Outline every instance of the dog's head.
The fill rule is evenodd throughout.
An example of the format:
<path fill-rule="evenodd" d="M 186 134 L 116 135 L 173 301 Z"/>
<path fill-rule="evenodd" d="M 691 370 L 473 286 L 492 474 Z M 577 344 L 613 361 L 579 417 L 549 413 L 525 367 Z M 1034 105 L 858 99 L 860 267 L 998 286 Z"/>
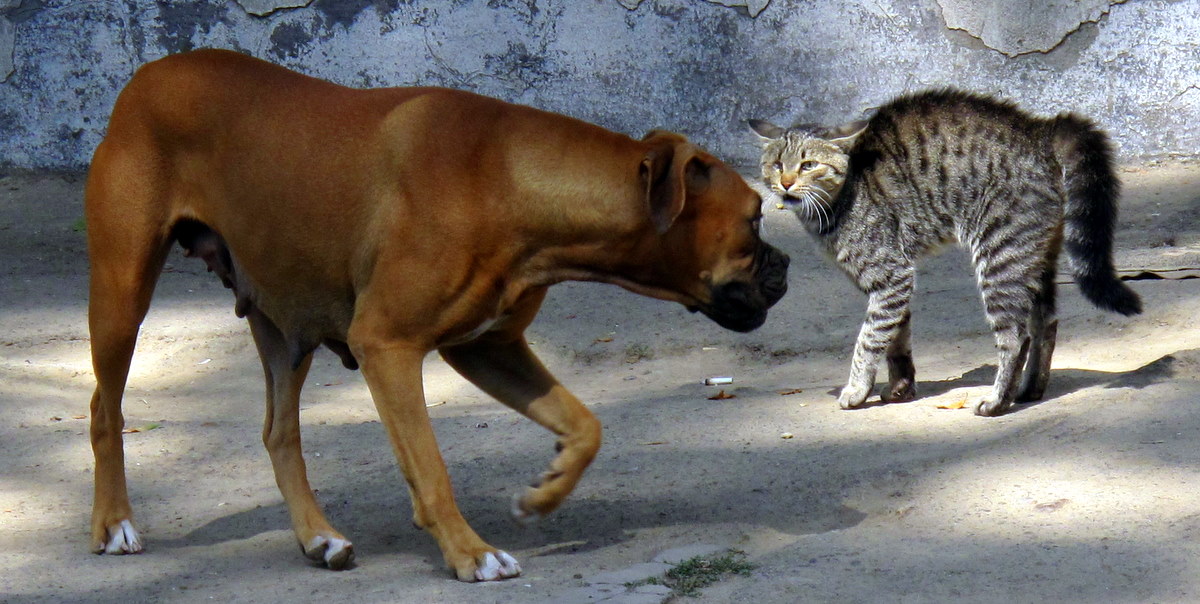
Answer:
<path fill-rule="evenodd" d="M 752 331 L 765 322 L 768 309 L 785 294 L 788 256 L 760 239 L 761 199 L 734 170 L 677 134 L 654 130 L 642 140 L 650 147 L 640 165 L 640 179 L 644 186 L 646 206 L 656 235 L 657 259 L 649 276 L 655 286 L 665 288 L 677 296 L 661 296 L 677 300 L 693 311 L 701 312 L 725 328 L 742 332 Z"/>

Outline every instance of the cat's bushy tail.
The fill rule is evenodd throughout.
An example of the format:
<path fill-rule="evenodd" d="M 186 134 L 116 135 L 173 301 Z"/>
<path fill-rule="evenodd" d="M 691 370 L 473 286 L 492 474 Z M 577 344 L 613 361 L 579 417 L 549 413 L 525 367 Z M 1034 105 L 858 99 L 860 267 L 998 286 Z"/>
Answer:
<path fill-rule="evenodd" d="M 1050 121 L 1053 149 L 1064 171 L 1066 194 L 1064 246 L 1073 272 L 1084 296 L 1099 308 L 1127 315 L 1139 314 L 1143 309 L 1138 295 L 1117 278 L 1112 259 L 1112 247 L 1120 186 L 1113 165 L 1113 150 L 1107 136 L 1088 119 L 1069 113 L 1064 113 Z"/>

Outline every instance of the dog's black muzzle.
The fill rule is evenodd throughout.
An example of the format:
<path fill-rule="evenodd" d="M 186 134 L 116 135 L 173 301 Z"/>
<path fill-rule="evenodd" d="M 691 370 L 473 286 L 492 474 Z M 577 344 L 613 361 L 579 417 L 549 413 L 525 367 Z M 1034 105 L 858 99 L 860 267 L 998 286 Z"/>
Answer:
<path fill-rule="evenodd" d="M 761 243 L 753 269 L 753 281 L 732 281 L 715 287 L 712 292 L 712 302 L 698 309 L 724 328 L 740 332 L 749 332 L 761 326 L 767 318 L 767 310 L 782 298 L 787 290 L 786 270 L 791 260 L 787 255 L 766 243 Z"/>

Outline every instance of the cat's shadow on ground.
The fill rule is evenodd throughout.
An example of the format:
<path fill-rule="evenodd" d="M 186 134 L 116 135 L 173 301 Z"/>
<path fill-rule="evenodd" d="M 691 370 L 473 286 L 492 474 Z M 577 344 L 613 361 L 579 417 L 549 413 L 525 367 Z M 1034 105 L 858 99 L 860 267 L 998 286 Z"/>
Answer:
<path fill-rule="evenodd" d="M 1122 372 L 1109 372 L 1072 368 L 1052 369 L 1048 387 L 1042 400 L 1015 404 L 1008 413 L 1018 412 L 1076 391 L 1095 386 L 1102 386 L 1106 388 L 1124 388 L 1141 389 L 1153 384 L 1178 377 L 1182 373 L 1200 371 L 1200 349 L 1190 349 L 1169 354 L 1133 370 Z M 992 385 L 997 367 L 993 364 L 984 364 L 958 377 L 944 380 L 917 382 L 918 398 L 912 401 L 890 403 L 881 400 L 876 391 L 858 410 L 892 404 L 903 404 L 925 400 L 963 388 L 985 387 Z M 841 388 L 834 388 L 829 393 L 835 397 L 839 394 Z M 977 402 L 969 399 L 968 406 Z M 884 386 L 879 383 L 877 391 Z"/>

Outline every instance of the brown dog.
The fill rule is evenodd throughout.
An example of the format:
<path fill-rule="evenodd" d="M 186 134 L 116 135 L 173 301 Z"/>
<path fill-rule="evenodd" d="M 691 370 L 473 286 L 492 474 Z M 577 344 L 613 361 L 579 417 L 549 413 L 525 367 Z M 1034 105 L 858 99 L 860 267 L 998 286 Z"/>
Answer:
<path fill-rule="evenodd" d="M 537 485 L 514 501 L 518 518 L 548 514 L 567 496 L 599 449 L 599 421 L 535 359 L 522 336 L 551 284 L 569 279 L 607 282 L 700 311 L 725 327 L 746 332 L 759 326 L 786 288 L 787 257 L 759 239 L 760 200 L 733 170 L 673 133 L 653 132 L 642 142 L 566 117 L 454 90 L 423 88 L 355 90 L 316 80 L 237 53 L 207 50 L 168 57 L 142 67 L 117 100 L 107 136 L 96 151 L 85 191 L 91 276 L 89 319 L 97 387 L 91 403 L 91 438 L 96 461 L 92 536 L 95 552 L 136 553 L 143 547 L 133 526 L 124 473 L 121 402 L 135 341 L 166 254 L 174 240 L 203 261 L 236 293 L 236 311 L 249 322 L 267 377 L 264 441 L 304 554 L 337 570 L 352 560 L 352 545 L 326 521 L 307 481 L 299 434 L 299 394 L 315 348 L 325 343 L 351 368 L 361 367 L 410 489 L 416 523 L 434 534 L 449 567 L 464 581 L 502 579 L 520 574 L 516 560 L 484 542 L 460 516 L 422 395 L 422 359 L 433 349 L 479 388 L 557 434 L 559 453 Z"/>

